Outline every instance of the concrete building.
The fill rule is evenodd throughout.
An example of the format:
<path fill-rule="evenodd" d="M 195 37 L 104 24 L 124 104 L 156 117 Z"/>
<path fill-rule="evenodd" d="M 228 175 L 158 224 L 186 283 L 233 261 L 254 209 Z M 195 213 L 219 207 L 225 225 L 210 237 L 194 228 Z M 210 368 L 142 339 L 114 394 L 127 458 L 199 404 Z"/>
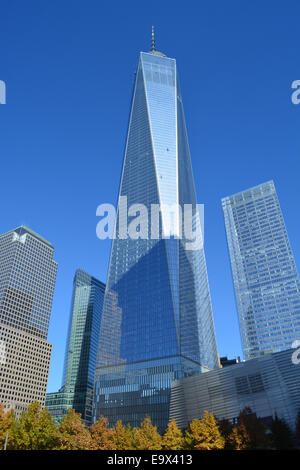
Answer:
<path fill-rule="evenodd" d="M 0 403 L 4 403 L 6 411 L 14 408 L 17 416 L 34 401 L 38 401 L 43 407 L 45 401 L 52 345 L 47 342 L 47 336 L 58 263 L 53 259 L 54 249 L 50 243 L 39 235 L 26 227 L 21 226 L 0 236 L 0 391 Z"/>

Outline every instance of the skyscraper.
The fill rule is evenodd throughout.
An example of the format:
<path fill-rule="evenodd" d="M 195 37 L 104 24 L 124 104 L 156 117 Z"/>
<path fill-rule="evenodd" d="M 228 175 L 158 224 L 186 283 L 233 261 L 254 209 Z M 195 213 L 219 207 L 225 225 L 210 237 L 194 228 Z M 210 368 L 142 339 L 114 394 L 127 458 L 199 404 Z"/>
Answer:
<path fill-rule="evenodd" d="M 163 205 L 182 207 L 189 203 L 193 208 L 193 224 L 197 220 L 196 199 L 191 162 L 175 60 L 155 50 L 153 37 L 152 50 L 148 53 L 141 52 L 137 69 L 120 187 L 115 235 L 112 245 L 100 334 L 98 359 L 95 378 L 95 417 L 104 414 L 112 425 L 119 419 L 132 425 L 139 425 L 145 415 L 149 415 L 154 423 L 162 430 L 168 422 L 171 383 L 173 379 L 219 367 L 205 258 L 203 246 L 193 250 L 187 248 L 186 237 L 181 238 L 175 228 L 171 236 L 167 238 L 168 217 Z M 124 233 L 126 223 L 121 215 L 125 199 L 128 207 L 142 210 L 139 205 L 143 205 L 150 215 L 152 204 L 162 208 L 159 215 L 159 228 L 156 237 L 131 237 Z"/>
<path fill-rule="evenodd" d="M 273 181 L 270 181 L 234 195 L 222 199 L 226 230 L 239 320 L 242 343 L 245 359 L 253 358 L 264 354 L 288 349 L 292 347 L 293 340 L 300 339 L 300 284 L 283 217 Z"/>
<path fill-rule="evenodd" d="M 66 345 L 64 369 L 62 387 L 59 392 L 47 394 L 46 405 L 53 418 L 59 421 L 67 412 L 69 408 L 73 408 L 77 412 L 81 414 L 82 418 L 87 424 L 91 424 L 92 418 L 92 405 L 95 369 L 98 343 L 105 288 L 105 284 L 78 268 L 74 276 L 73 289 L 67 341 Z"/>
<path fill-rule="evenodd" d="M 2 352 L 0 363 L 0 403 L 4 403 L 6 410 L 14 409 L 18 416 L 32 401 L 38 401 L 44 406 L 47 385 L 51 352 L 51 344 L 47 342 L 47 335 L 57 270 L 57 263 L 53 260 L 54 248 L 49 242 L 25 226 L 21 226 L 0 236 L 0 343 Z"/>

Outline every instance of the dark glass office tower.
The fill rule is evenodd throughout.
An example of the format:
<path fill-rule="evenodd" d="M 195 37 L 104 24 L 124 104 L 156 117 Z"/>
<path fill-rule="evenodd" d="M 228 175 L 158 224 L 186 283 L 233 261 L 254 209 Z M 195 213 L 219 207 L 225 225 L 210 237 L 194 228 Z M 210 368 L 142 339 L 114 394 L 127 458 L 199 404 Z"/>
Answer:
<path fill-rule="evenodd" d="M 150 53 L 141 52 L 137 70 L 120 187 L 115 237 L 112 246 L 102 320 L 95 380 L 95 418 L 102 414 L 113 424 L 120 419 L 125 423 L 137 426 L 147 414 L 160 429 L 164 429 L 169 419 L 170 386 L 173 379 L 219 367 L 205 257 L 202 244 L 198 249 L 189 249 L 184 237 L 180 238 L 175 228 L 170 238 L 166 238 L 167 215 L 163 208 L 160 213 L 158 234 L 156 238 L 150 236 L 150 219 L 151 205 L 180 205 L 189 204 L 193 206 L 193 225 L 197 219 L 195 191 L 181 96 L 177 74 L 176 61 L 153 49 Z M 124 234 L 126 223 L 121 215 L 125 196 L 128 208 L 141 204 L 147 208 L 149 217 L 148 237 L 134 239 Z"/>
<path fill-rule="evenodd" d="M 243 350 L 246 360 L 269 353 L 285 350 L 291 348 L 294 341 L 300 338 L 300 284 L 293 255 L 273 180 L 260 185 L 222 199 L 222 203 L 233 277 Z"/>
<path fill-rule="evenodd" d="M 92 405 L 95 369 L 99 335 L 105 288 L 105 284 L 78 268 L 74 277 L 73 290 L 68 333 L 66 347 L 64 369 L 62 387 L 59 392 L 47 394 L 46 406 L 53 417 L 58 421 L 67 413 L 68 408 L 73 408 L 76 412 L 81 413 L 82 419 L 89 425 L 92 420 Z"/>

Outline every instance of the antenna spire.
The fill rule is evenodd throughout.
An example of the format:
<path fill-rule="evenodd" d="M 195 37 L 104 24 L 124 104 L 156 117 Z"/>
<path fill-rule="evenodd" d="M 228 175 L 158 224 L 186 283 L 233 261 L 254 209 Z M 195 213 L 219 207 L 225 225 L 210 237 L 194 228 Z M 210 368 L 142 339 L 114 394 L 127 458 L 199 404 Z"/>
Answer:
<path fill-rule="evenodd" d="M 154 26 L 152 26 L 152 36 L 151 45 L 151 49 L 150 53 L 154 54 L 154 55 L 158 56 L 167 57 L 163 53 L 156 50 L 155 45 L 155 39 L 154 30 Z"/>
<path fill-rule="evenodd" d="M 154 26 L 152 26 L 152 37 L 151 48 L 151 52 L 154 52 L 155 50 L 155 41 L 154 30 Z"/>

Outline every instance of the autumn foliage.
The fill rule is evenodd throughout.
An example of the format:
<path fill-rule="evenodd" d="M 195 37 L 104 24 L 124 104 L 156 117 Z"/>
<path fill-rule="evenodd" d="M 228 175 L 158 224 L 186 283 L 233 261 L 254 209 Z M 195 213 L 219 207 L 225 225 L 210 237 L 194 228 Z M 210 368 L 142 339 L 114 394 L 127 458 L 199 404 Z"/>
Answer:
<path fill-rule="evenodd" d="M 278 449 L 299 447 L 300 414 L 294 436 L 284 421 L 275 416 L 268 430 L 261 420 L 248 408 L 243 409 L 234 424 L 225 419 L 218 422 L 213 414 L 206 411 L 201 419 L 193 419 L 185 431 L 180 430 L 174 420 L 169 423 L 163 435 L 157 429 L 152 423 L 150 418 L 146 416 L 140 426 L 133 428 L 118 421 L 115 427 L 110 427 L 107 419 L 102 416 L 89 428 L 82 422 L 80 414 L 76 413 L 73 409 L 69 409 L 59 425 L 55 423 L 47 409 L 42 407 L 36 402 L 31 404 L 17 421 L 13 412 L 5 413 L 4 406 L 0 404 L 0 450 L 4 447 L 5 440 L 8 435 L 7 449 L 16 450 L 178 450 L 218 450 L 228 449 L 237 450 L 260 449 Z"/>

